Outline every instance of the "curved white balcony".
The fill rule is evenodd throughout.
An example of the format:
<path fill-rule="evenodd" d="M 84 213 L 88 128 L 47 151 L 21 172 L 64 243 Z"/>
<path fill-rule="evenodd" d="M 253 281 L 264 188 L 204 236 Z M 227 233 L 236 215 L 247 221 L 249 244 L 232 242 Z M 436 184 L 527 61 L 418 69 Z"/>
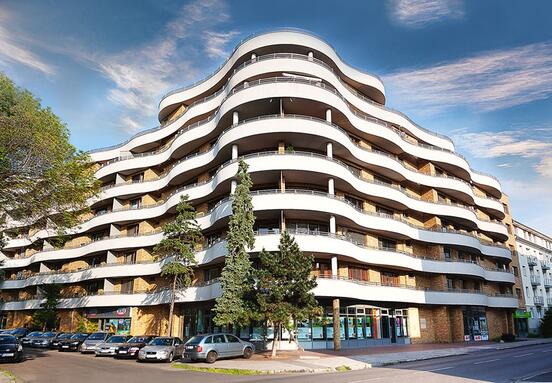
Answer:
<path fill-rule="evenodd" d="M 222 132 L 213 147 L 207 152 L 186 157 L 176 162 L 171 169 L 158 180 L 142 182 L 147 185 L 147 190 L 135 183 L 114 185 L 109 193 L 101 194 L 100 199 L 115 197 L 132 189 L 132 193 L 139 193 L 162 189 L 167 186 L 174 177 L 190 170 L 209 166 L 216 158 L 220 151 L 238 140 L 250 137 L 258 139 L 263 135 L 272 134 L 303 134 L 317 137 L 322 140 L 327 140 L 342 145 L 352 156 L 366 164 L 381 166 L 393 171 L 408 180 L 426 186 L 452 190 L 460 192 L 470 198 L 470 202 L 486 208 L 492 209 L 503 216 L 504 212 L 502 202 L 489 198 L 484 198 L 474 194 L 470 184 L 458 178 L 437 176 L 430 175 L 410 169 L 394 156 L 360 147 L 350 139 L 346 131 L 335 125 L 316 118 L 292 115 L 284 116 L 265 116 L 242 122 Z M 171 155 L 172 150 L 154 155 L 134 158 L 130 160 L 115 162 L 98 170 L 97 174 L 99 178 L 117 172 L 128 170 L 130 161 L 133 168 L 145 168 L 154 166 L 167 160 Z M 200 129 L 194 134 L 201 137 L 208 133 L 207 129 Z M 179 140 L 183 136 L 179 136 L 171 146 L 174 150 L 179 147 Z M 184 138 L 182 144 L 186 143 Z"/>
<path fill-rule="evenodd" d="M 211 132 L 216 129 L 220 117 L 243 104 L 264 98 L 269 94 L 273 97 L 291 97 L 308 99 L 330 105 L 344 113 L 351 123 L 363 133 L 367 135 L 374 135 L 385 139 L 412 155 L 432 161 L 445 163 L 456 167 L 472 179 L 477 178 L 477 183 L 491 188 L 500 194 L 501 186 L 495 178 L 485 176 L 472 170 L 466 160 L 455 152 L 434 147 L 417 144 L 407 141 L 399 130 L 388 124 L 375 118 L 366 117 L 350 109 L 348 102 L 338 91 L 316 81 L 299 78 L 270 78 L 250 82 L 244 88 L 242 77 L 236 75 L 236 79 L 232 78 L 228 85 L 237 85 L 227 92 L 222 92 L 207 102 L 211 105 L 215 99 L 219 100 L 220 105 L 212 105 L 217 108 L 217 113 L 202 123 L 196 123 L 182 130 L 179 137 L 167 147 L 163 148 L 161 153 L 154 152 L 155 159 L 153 163 L 158 164 L 169 159 L 173 151 L 185 144 L 202 137 L 197 129 L 201 127 L 202 132 Z M 150 152 L 135 156 L 127 155 L 121 158 L 118 153 L 110 162 L 96 173 L 99 179 L 116 171 L 129 170 L 129 165 L 112 166 L 111 162 L 117 162 L 122 158 L 130 160 L 136 157 L 151 156 Z M 194 113 L 195 107 L 191 107 L 178 121 L 189 114 L 190 119 L 198 114 Z M 244 73 L 244 78 L 249 78 L 248 74 Z M 282 84 L 288 84 L 282 90 Z M 359 98 L 351 94 L 351 98 Z M 278 93 L 273 93 L 272 88 Z"/>
<path fill-rule="evenodd" d="M 393 302 L 435 305 L 468 305 L 507 308 L 516 308 L 518 304 L 517 299 L 510 296 L 488 296 L 483 294 L 468 292 L 420 290 L 408 288 L 384 286 L 373 283 L 360 283 L 347 280 L 318 278 L 318 285 L 314 290 L 314 294 L 318 297 L 334 297 L 347 298 L 378 302 Z M 137 292 L 130 294 L 108 293 L 61 299 L 58 308 L 102 307 L 117 306 L 144 306 L 164 304 L 168 303 L 170 299 L 169 290 L 164 290 L 149 292 Z M 177 293 L 176 302 L 196 302 L 212 300 L 221 294 L 220 284 L 216 282 L 205 286 L 190 287 L 186 291 Z M 38 309 L 43 300 L 36 298 L 24 300 L 4 302 L 0 307 L 2 311 Z"/>
<path fill-rule="evenodd" d="M 312 253 L 320 253 L 352 258 L 361 263 L 379 266 L 393 267 L 415 271 L 439 274 L 468 275 L 477 277 L 490 281 L 509 283 L 515 283 L 513 273 L 504 271 L 486 269 L 476 263 L 461 261 L 440 261 L 425 257 L 421 254 L 413 254 L 365 246 L 355 243 L 343 236 L 326 233 L 311 233 L 299 231 L 292 231 L 294 236 L 302 251 Z M 132 264 L 123 264 L 117 263 L 100 265 L 70 272 L 51 272 L 41 273 L 20 279 L 10 279 L 0 282 L 0 290 L 15 289 L 20 289 L 28 286 L 52 283 L 73 283 L 85 280 L 102 278 L 123 277 L 159 274 L 164 261 L 159 262 L 147 262 Z M 85 249 L 90 252 L 95 251 L 100 243 L 102 248 L 107 244 L 122 249 L 135 248 L 144 246 L 144 239 L 149 246 L 153 246 L 161 240 L 161 233 L 144 236 L 108 238 L 102 241 L 93 242 L 78 249 Z M 59 250 L 35 254 L 32 258 L 7 260 L 1 269 L 7 270 L 26 266 L 39 261 L 67 259 L 73 249 L 63 249 Z M 196 259 L 198 266 L 210 263 L 224 256 L 226 252 L 226 241 L 219 241 L 211 246 L 196 253 Z M 259 253 L 263 248 L 269 251 L 277 251 L 279 242 L 279 233 L 273 234 L 257 234 L 254 247 L 250 253 Z"/>

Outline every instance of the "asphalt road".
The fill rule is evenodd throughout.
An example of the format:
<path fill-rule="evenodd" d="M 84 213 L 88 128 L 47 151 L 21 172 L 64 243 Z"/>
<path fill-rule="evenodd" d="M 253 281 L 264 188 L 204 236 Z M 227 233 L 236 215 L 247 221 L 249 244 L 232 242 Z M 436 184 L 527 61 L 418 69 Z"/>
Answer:
<path fill-rule="evenodd" d="M 22 382 L 29 383 L 39 382 L 44 383 L 85 383 L 103 381 L 114 381 L 118 383 L 157 382 L 165 383 L 195 381 L 205 383 L 230 382 L 335 383 L 333 382 L 354 383 L 402 382 L 417 383 L 478 382 L 549 381 L 552 376 L 552 344 L 546 344 L 499 351 L 483 351 L 466 355 L 401 364 L 393 366 L 331 374 L 316 374 L 265 376 L 233 376 L 185 371 L 173 368 L 169 364 L 153 363 L 144 364 L 129 360 L 116 360 L 112 358 L 97 358 L 92 355 L 83 355 L 76 353 L 60 353 L 56 351 L 29 350 L 24 361 L 19 364 L 4 364 L 0 367 L 13 372 Z"/>

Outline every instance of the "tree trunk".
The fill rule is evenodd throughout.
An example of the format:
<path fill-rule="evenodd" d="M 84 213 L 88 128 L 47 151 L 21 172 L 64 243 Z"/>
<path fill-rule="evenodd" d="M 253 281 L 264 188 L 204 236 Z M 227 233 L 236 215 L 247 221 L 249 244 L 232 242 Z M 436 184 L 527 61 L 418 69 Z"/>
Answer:
<path fill-rule="evenodd" d="M 271 356 L 272 358 L 276 358 L 277 354 L 277 343 L 279 340 L 279 324 L 274 323 L 276 324 L 273 325 L 274 329 L 274 335 L 273 339 L 272 352 Z"/>
<path fill-rule="evenodd" d="M 339 299 L 335 298 L 337 299 L 333 299 L 333 336 L 334 350 L 338 352 L 341 348 L 340 327 L 340 304 Z"/>
<path fill-rule="evenodd" d="M 168 332 L 168 336 L 172 336 L 173 326 L 173 316 L 175 300 L 177 278 L 175 274 L 173 281 L 171 292 L 170 307 L 169 313 L 168 328 L 169 326 Z"/>

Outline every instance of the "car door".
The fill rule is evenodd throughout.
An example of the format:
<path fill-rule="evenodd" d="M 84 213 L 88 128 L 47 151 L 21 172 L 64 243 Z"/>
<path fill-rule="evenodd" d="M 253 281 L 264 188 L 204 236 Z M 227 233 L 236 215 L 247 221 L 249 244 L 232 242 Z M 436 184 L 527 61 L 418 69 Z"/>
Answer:
<path fill-rule="evenodd" d="M 235 336 L 230 334 L 226 334 L 227 344 L 228 353 L 227 356 L 241 356 L 242 354 L 242 346 L 243 348 L 241 341 Z"/>
<path fill-rule="evenodd" d="M 175 357 L 182 357 L 184 352 L 184 342 L 179 338 L 175 338 L 174 341 L 175 353 Z"/>
<path fill-rule="evenodd" d="M 217 353 L 220 356 L 227 356 L 228 352 L 228 345 L 225 336 L 222 334 L 216 334 L 218 335 L 213 335 L 213 348 Z"/>

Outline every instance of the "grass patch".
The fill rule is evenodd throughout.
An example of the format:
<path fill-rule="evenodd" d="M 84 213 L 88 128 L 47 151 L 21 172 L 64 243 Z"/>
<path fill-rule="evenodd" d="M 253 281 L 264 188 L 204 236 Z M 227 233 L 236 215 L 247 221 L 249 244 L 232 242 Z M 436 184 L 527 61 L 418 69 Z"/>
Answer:
<path fill-rule="evenodd" d="M 344 366 L 339 366 L 335 368 L 336 371 L 341 372 L 347 371 L 351 371 L 351 368 L 349 366 L 343 365 Z"/>
<path fill-rule="evenodd" d="M 10 371 L 4 369 L 0 369 L 0 374 L 2 374 L 10 379 L 10 383 L 16 383 L 17 381 L 17 377 Z"/>
<path fill-rule="evenodd" d="M 206 367 L 201 367 L 183 363 L 173 363 L 172 367 L 185 370 L 191 371 L 213 373 L 231 375 L 264 375 L 270 373 L 264 371 L 245 369 L 228 368 Z"/>

